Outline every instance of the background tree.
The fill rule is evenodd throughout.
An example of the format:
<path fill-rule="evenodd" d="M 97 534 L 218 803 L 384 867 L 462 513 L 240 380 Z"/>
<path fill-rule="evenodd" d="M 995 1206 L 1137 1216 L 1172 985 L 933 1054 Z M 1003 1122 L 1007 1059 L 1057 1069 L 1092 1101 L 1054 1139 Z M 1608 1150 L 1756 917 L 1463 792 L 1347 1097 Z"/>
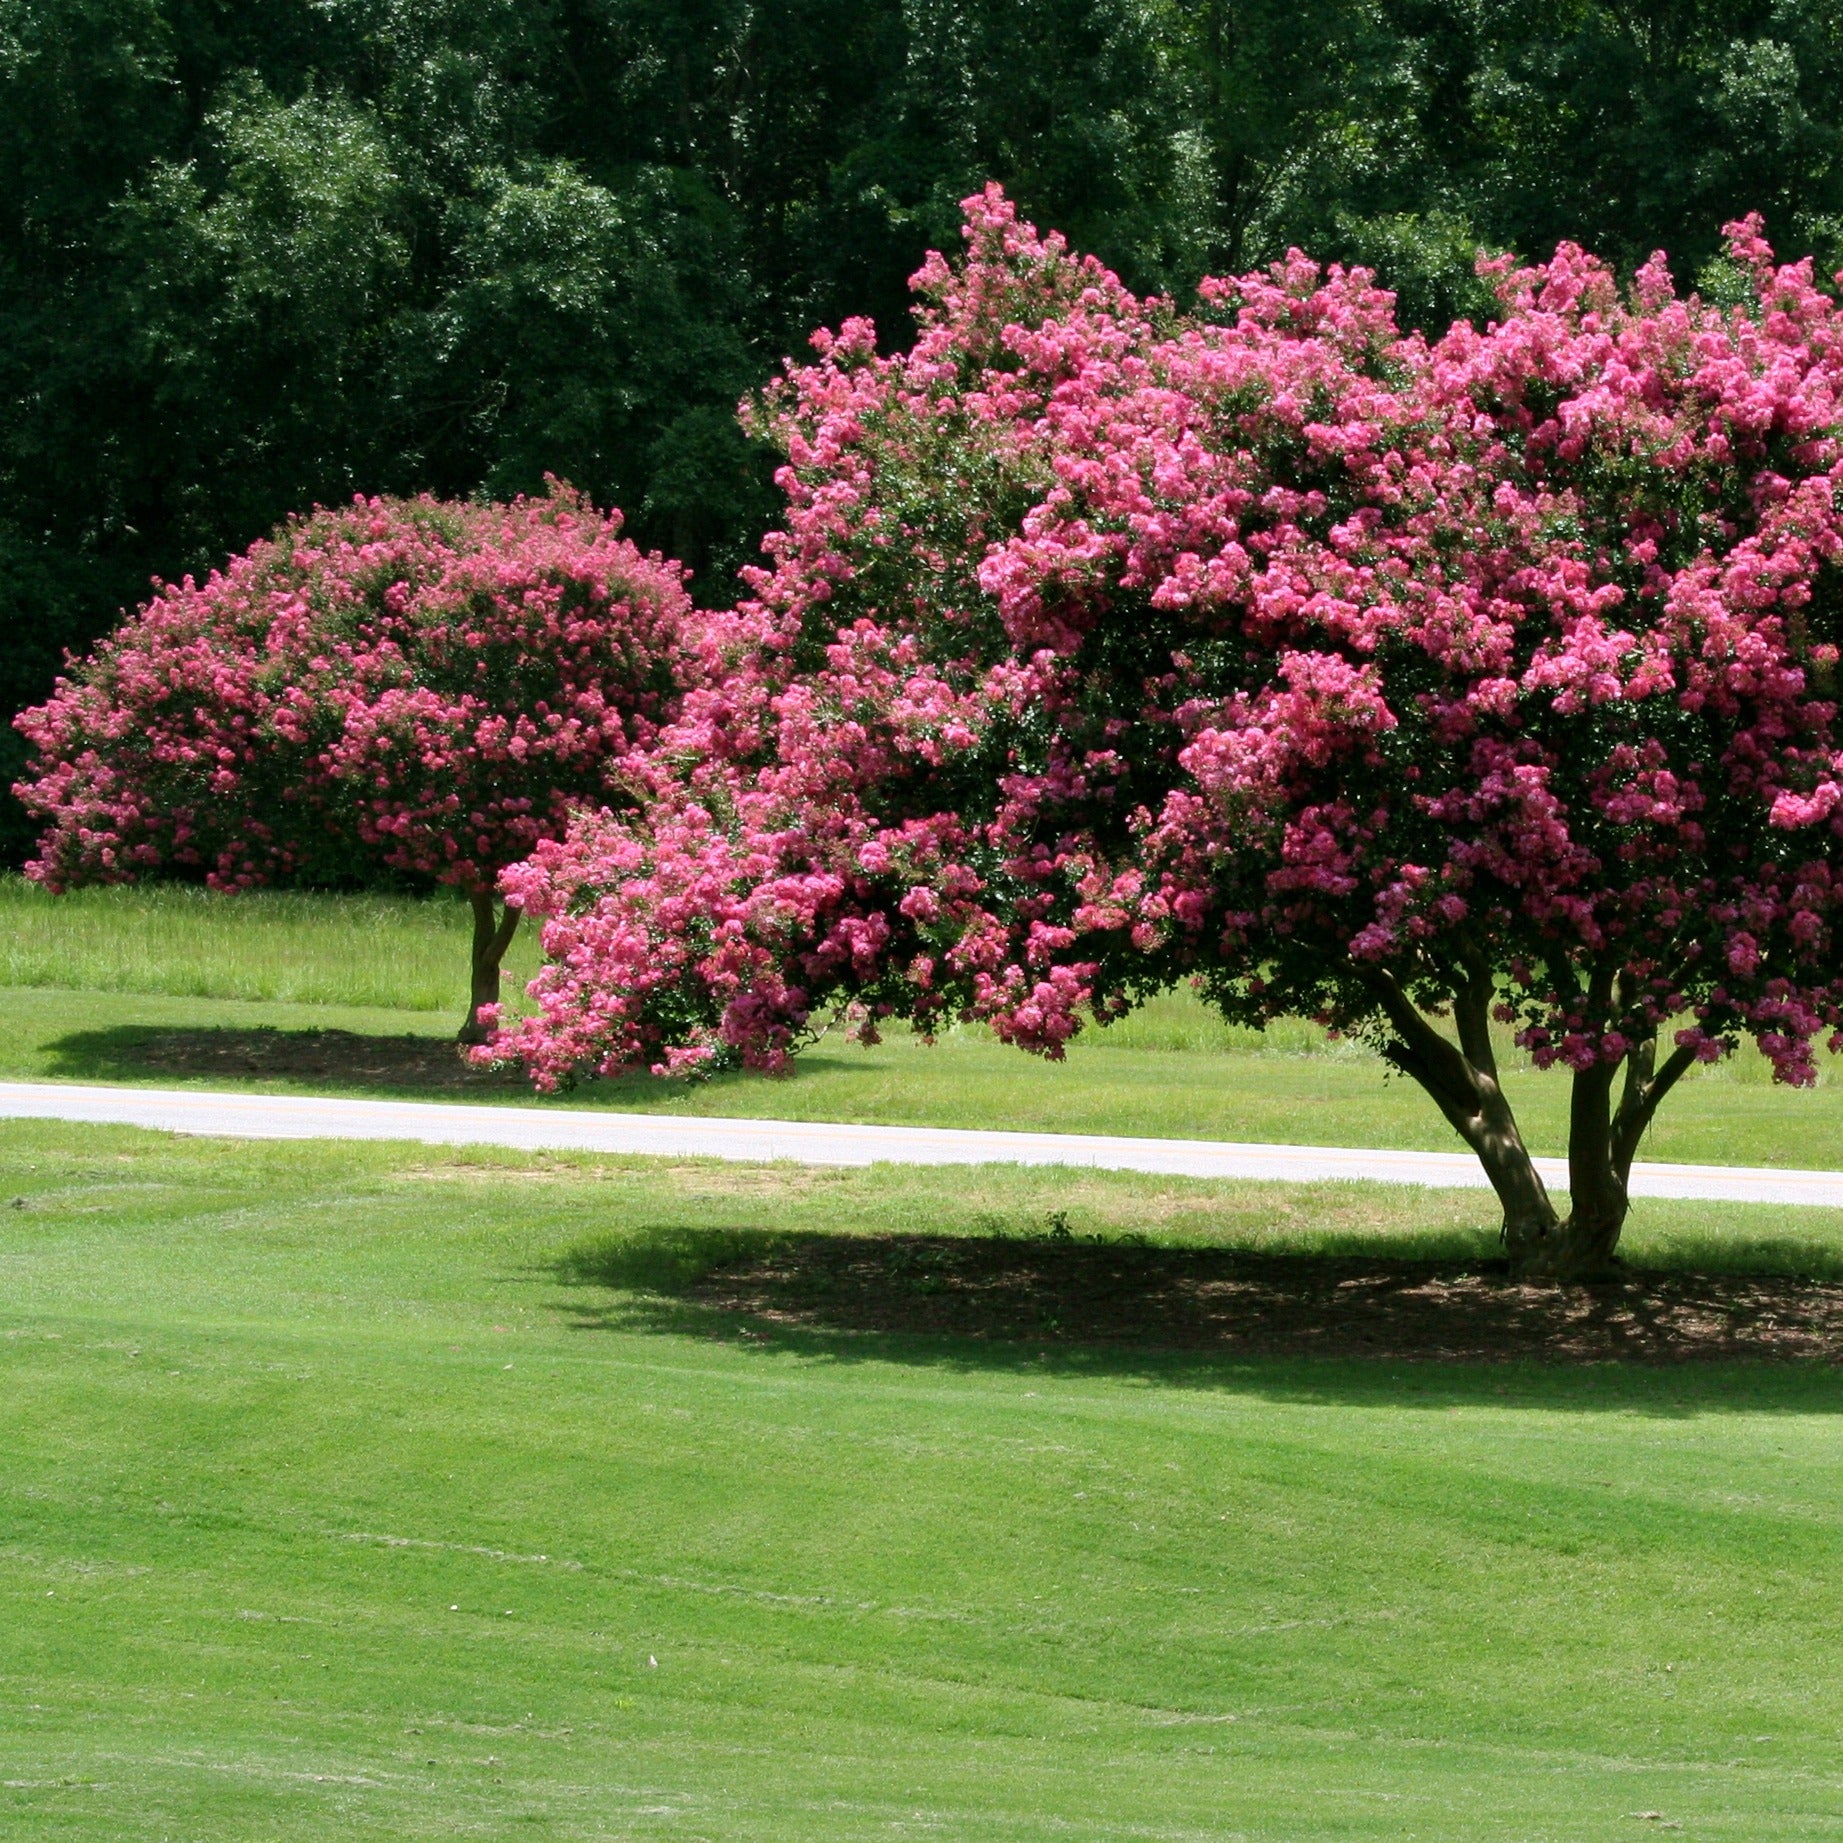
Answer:
<path fill-rule="evenodd" d="M 0 0 L 0 596 L 12 611 L 0 695 L 7 712 L 45 696 L 65 646 L 85 647 L 160 578 L 203 572 L 303 506 L 373 493 L 513 496 L 555 473 L 628 510 L 636 539 L 688 561 L 699 600 L 721 605 L 772 510 L 767 461 L 736 430 L 733 408 L 814 325 L 868 314 L 886 351 L 908 341 L 906 277 L 957 232 L 957 200 L 989 178 L 1102 257 L 1135 289 L 1187 292 L 1201 274 L 1268 261 L 1292 244 L 1374 265 L 1415 325 L 1490 308 L 1471 266 L 1478 245 L 1539 255 L 1571 236 L 1628 270 L 1665 245 L 1691 277 L 1717 255 L 1721 221 L 1761 207 L 1782 247 L 1837 261 L 1842 214 L 1843 29 L 1829 1 L 1197 0 L 486 0 Z M 0 845 L 17 862 L 31 829 L 10 802 L 0 813 Z"/>
<path fill-rule="evenodd" d="M 994 190 L 970 201 L 970 261 L 929 264 L 921 336 L 911 354 L 880 359 L 866 324 L 849 324 L 771 398 L 788 515 L 742 613 L 758 642 L 731 680 L 693 695 L 654 753 L 639 813 L 588 815 L 503 882 L 545 925 L 538 1012 L 499 1039 L 546 1085 L 630 1067 L 780 1066 L 823 1011 L 988 1022 L 1002 1038 L 1056 1057 L 1073 1034 L 1188 976 L 1231 1021 L 1302 1015 L 1366 1039 L 1425 1090 L 1480 1159 L 1503 1204 L 1505 1242 L 1525 1272 L 1594 1273 L 1612 1259 L 1638 1140 L 1682 1073 L 1751 1035 L 1783 1081 L 1811 1081 L 1813 1037 L 1843 1043 L 1843 748 L 1834 704 L 1843 620 L 1843 321 L 1801 265 L 1775 269 L 1755 222 L 1730 227 L 1745 298 L 1731 308 L 1678 297 L 1660 260 L 1623 296 L 1607 267 L 1567 246 L 1545 267 L 1496 266 L 1500 319 L 1404 339 L 1370 277 L 1304 261 L 1205 286 L 1200 317 L 1136 298 L 1100 265 L 1035 234 Z M 1493 1012 L 1541 1064 L 1571 1071 L 1570 1215 L 1557 1217 L 1497 1075 Z"/>
<path fill-rule="evenodd" d="M 344 888 L 387 882 L 454 885 L 469 895 L 475 916 L 466 1042 L 482 1040 L 479 1010 L 498 1001 L 500 965 L 519 916 L 494 896 L 500 870 L 564 827 L 575 804 L 623 801 L 623 760 L 672 716 L 700 657 L 678 568 L 618 537 L 619 522 L 560 487 L 543 500 L 500 505 L 371 500 L 292 522 L 205 580 L 165 587 L 18 725 L 38 755 L 21 797 L 47 828 L 27 873 L 52 889 L 160 875 L 191 877 L 230 891 L 271 883 Z"/>

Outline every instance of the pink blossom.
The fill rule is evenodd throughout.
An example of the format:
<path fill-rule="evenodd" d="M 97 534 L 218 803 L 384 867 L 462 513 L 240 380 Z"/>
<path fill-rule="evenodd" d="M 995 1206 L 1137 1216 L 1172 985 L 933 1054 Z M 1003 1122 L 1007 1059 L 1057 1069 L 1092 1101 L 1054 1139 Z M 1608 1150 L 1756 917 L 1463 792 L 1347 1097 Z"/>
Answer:
<path fill-rule="evenodd" d="M 1623 293 L 1609 267 L 1570 244 L 1544 264 L 1492 264 L 1499 315 L 1429 341 L 1397 330 L 1391 300 L 1363 270 L 1322 269 L 1297 252 L 1264 272 L 1206 282 L 1197 312 L 1142 300 L 989 191 L 967 201 L 965 260 L 928 259 L 913 348 L 887 357 L 861 322 L 826 337 L 748 413 L 785 453 L 783 522 L 705 646 L 714 672 L 628 764 L 636 807 L 587 812 L 503 880 L 547 925 L 537 1015 L 500 1039 L 545 1084 L 628 1067 L 780 1066 L 826 1010 L 988 1022 L 1001 1037 L 1054 1057 L 1079 1030 L 1184 977 L 1247 1022 L 1298 1013 L 1387 1042 L 1378 993 L 1389 980 L 1436 1007 L 1484 967 L 1535 1060 L 1592 1074 L 1695 1016 L 1680 1043 L 1706 1057 L 1752 1032 L 1784 1080 L 1807 1080 L 1812 1036 L 1843 1024 L 1843 753 L 1835 725 L 1834 573 L 1843 562 L 1843 321 L 1803 264 L 1775 267 L 1756 219 L 1731 230 L 1755 297 L 1738 309 L 1679 295 L 1661 256 Z"/>
<path fill-rule="evenodd" d="M 576 808 L 627 798 L 627 759 L 673 718 L 721 637 L 696 634 L 680 570 L 618 537 L 620 521 L 558 486 L 545 498 L 491 506 L 365 499 L 291 523 L 206 579 L 165 586 L 16 723 L 37 751 L 33 770 L 15 791 L 47 825 L 28 875 L 54 888 L 168 872 L 236 890 L 274 881 L 339 885 L 389 872 L 490 891 L 502 869 L 563 832 Z"/>

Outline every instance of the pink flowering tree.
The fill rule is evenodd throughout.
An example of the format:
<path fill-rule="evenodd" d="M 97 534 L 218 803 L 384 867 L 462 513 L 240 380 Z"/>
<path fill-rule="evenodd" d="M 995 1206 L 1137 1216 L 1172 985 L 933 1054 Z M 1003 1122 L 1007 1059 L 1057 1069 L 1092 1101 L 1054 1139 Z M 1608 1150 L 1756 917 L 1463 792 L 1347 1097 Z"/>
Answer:
<path fill-rule="evenodd" d="M 1813 1080 L 1812 1046 L 1843 1010 L 1843 767 L 1834 712 L 1843 591 L 1843 321 L 1804 266 L 1775 267 L 1753 221 L 1731 229 L 1738 306 L 1680 297 L 1659 257 L 1623 292 L 1603 264 L 1568 246 L 1543 267 L 1494 266 L 1502 317 L 1437 341 L 1402 335 L 1369 277 L 1291 258 L 1270 272 L 1204 284 L 1196 313 L 1137 298 L 987 194 L 969 201 L 966 262 L 929 261 L 914 349 L 879 358 L 867 325 L 818 338 L 819 362 L 788 373 L 764 412 L 785 453 L 786 520 L 735 619 L 754 633 L 744 668 L 692 698 L 651 759 L 645 812 L 588 814 L 502 881 L 545 925 L 538 1013 L 498 1039 L 544 1086 L 632 1067 L 775 1066 L 840 1006 L 870 1035 L 884 1018 L 984 1020 L 1004 1039 L 1054 1058 L 1079 1030 L 1187 977 L 1234 1021 L 1302 1015 L 1364 1040 L 1420 1085 L 1485 1166 L 1520 1271 L 1580 1275 L 1613 1258 L 1633 1155 L 1658 1106 L 1685 1071 L 1753 1037 L 1784 1082 Z M 1498 1076 L 1492 1021 L 1572 1083 L 1567 1216 L 1544 1191 Z"/>
<path fill-rule="evenodd" d="M 164 587 L 17 724 L 37 750 L 33 772 L 15 791 L 48 826 L 27 874 L 53 889 L 161 875 L 200 879 L 224 891 L 272 883 L 344 888 L 392 878 L 455 885 L 472 899 L 471 1005 L 461 1039 L 481 1041 L 480 1008 L 498 1002 L 500 965 L 519 918 L 495 893 L 500 870 L 563 831 L 575 807 L 619 805 L 628 793 L 622 762 L 676 714 L 686 674 L 699 661 L 680 569 L 618 537 L 619 522 L 558 486 L 546 498 L 495 505 L 369 499 L 292 522 L 208 578 Z"/>

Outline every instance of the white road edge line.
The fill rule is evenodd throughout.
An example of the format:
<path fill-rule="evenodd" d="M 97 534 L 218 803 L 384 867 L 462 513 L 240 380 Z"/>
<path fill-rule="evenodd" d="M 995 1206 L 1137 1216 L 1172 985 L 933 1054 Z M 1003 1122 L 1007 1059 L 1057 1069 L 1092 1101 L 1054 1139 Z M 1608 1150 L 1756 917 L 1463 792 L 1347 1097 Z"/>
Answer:
<path fill-rule="evenodd" d="M 389 1140 L 661 1157 L 857 1167 L 878 1163 L 1063 1165 L 1193 1177 L 1301 1182 L 1370 1181 L 1444 1188 L 1485 1188 L 1485 1175 L 1470 1154 L 1106 1136 L 619 1113 L 597 1111 L 84 1085 L 0 1082 L 0 1117 L 132 1126 L 188 1134 L 248 1138 Z M 1843 1171 L 1642 1163 L 1632 1169 L 1633 1196 L 1843 1208 Z M 1546 1183 L 1566 1189 L 1565 1160 L 1537 1160 Z"/>

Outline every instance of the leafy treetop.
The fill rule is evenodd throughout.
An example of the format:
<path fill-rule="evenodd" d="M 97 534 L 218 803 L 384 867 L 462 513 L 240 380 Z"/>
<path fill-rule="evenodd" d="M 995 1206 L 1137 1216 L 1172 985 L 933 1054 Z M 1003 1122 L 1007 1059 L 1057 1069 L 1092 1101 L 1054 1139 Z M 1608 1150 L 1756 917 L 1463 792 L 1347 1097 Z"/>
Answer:
<path fill-rule="evenodd" d="M 545 1085 L 629 1066 L 780 1065 L 822 1008 L 844 1002 L 860 1020 L 973 1018 L 1044 1054 L 1182 976 L 1246 1022 L 1294 1012 L 1368 1038 L 1426 1089 L 1491 1172 L 1519 1259 L 1574 1270 L 1611 1255 L 1638 1137 L 1683 1070 L 1752 1035 L 1784 1081 L 1810 1080 L 1812 1040 L 1843 1022 L 1843 765 L 1835 725 L 1843 516 L 1843 324 L 1804 264 L 1775 268 L 1756 221 L 1730 226 L 1730 260 L 1748 287 L 1729 307 L 1679 296 L 1660 256 L 1622 293 L 1606 266 L 1567 244 L 1544 266 L 1489 265 L 1500 317 L 1429 341 L 1402 333 L 1368 274 L 1291 258 L 1268 271 L 1205 284 L 1198 314 L 1139 297 L 987 192 L 968 201 L 968 259 L 925 266 L 920 339 L 909 354 L 882 358 L 864 322 L 818 337 L 819 362 L 789 372 L 764 412 L 785 453 L 786 521 L 736 618 L 754 632 L 742 669 L 694 695 L 648 759 L 650 811 L 587 816 L 504 878 L 512 897 L 547 920 L 539 1014 L 501 1038 Z M 1572 1217 L 1559 1223 L 1499 1085 L 1489 1029 L 1494 1008 L 1539 1062 L 1573 1071 Z"/>
<path fill-rule="evenodd" d="M 196 877 L 225 890 L 271 883 L 362 885 L 393 877 L 458 885 L 489 911 L 499 871 L 563 829 L 576 804 L 620 801 L 623 759 L 676 714 L 684 683 L 702 668 L 680 569 L 619 537 L 619 514 L 601 514 L 568 489 L 555 486 L 547 498 L 495 505 L 369 499 L 292 522 L 204 580 L 166 586 L 17 723 L 37 752 L 35 770 L 16 791 L 47 827 L 27 874 L 53 888 L 161 874 Z"/>

